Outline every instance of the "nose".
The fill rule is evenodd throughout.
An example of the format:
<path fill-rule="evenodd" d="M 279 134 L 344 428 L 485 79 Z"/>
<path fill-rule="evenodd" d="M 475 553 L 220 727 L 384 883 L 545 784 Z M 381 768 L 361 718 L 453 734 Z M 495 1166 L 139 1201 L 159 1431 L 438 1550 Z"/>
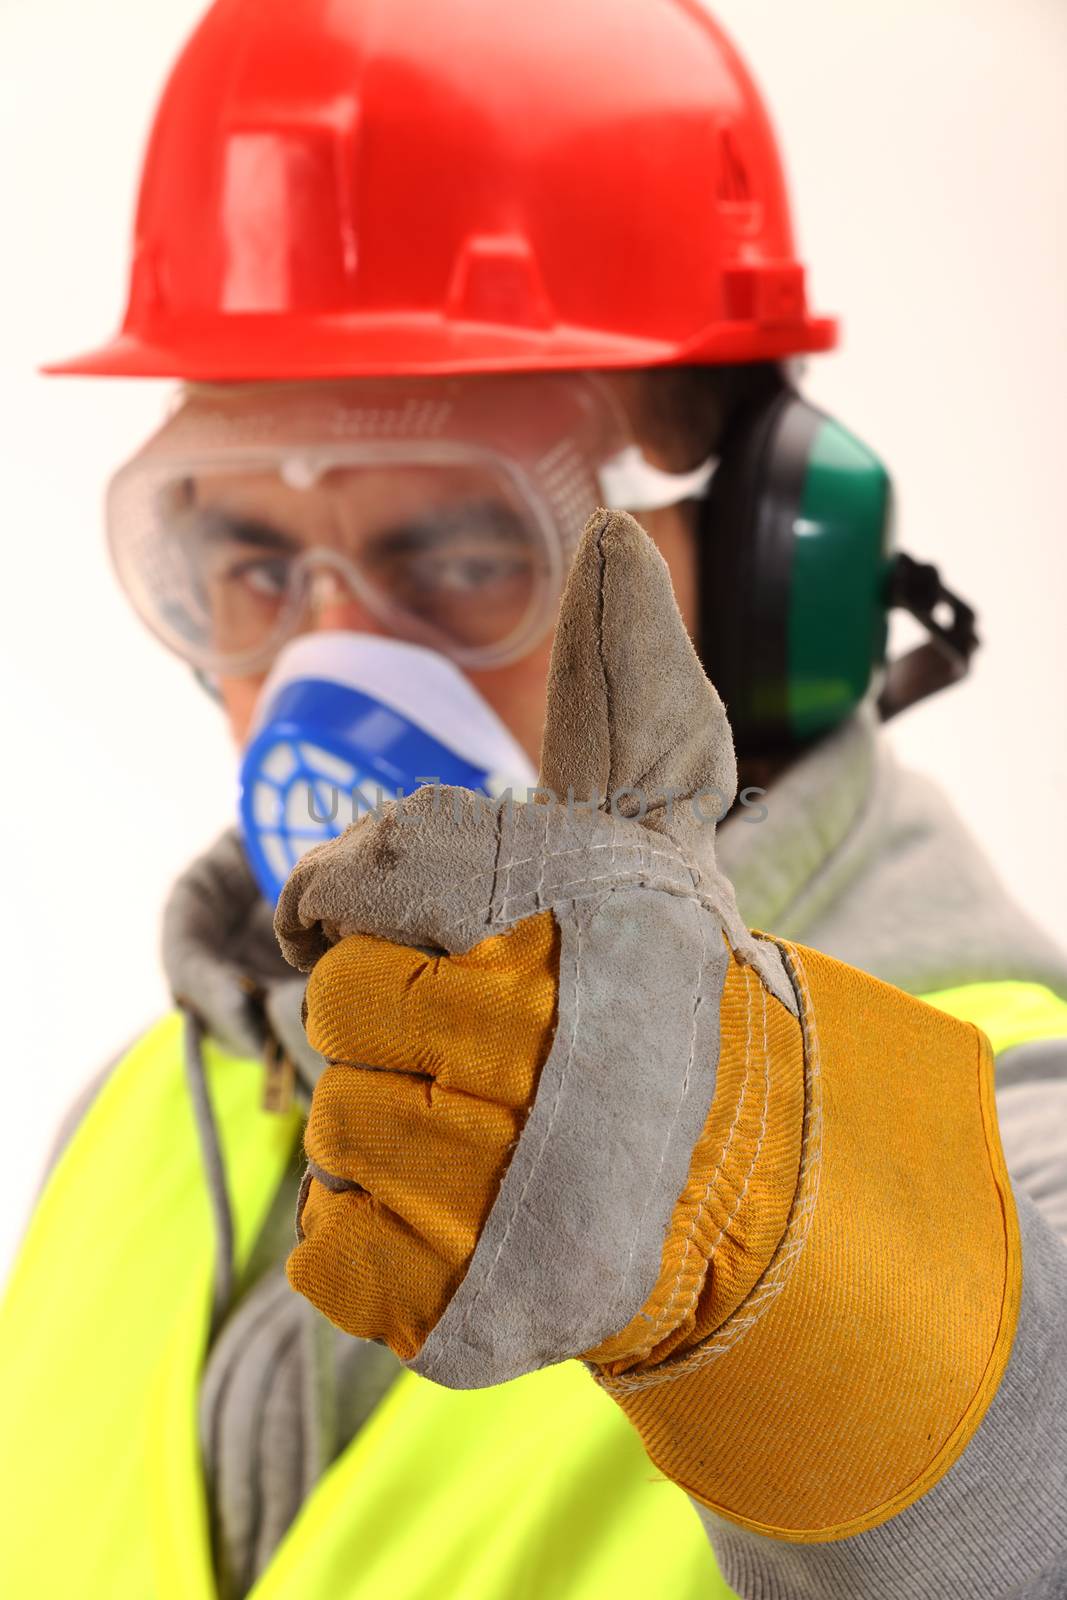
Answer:
<path fill-rule="evenodd" d="M 312 575 L 307 631 L 350 631 L 387 637 L 390 630 L 366 607 L 342 573 L 331 568 L 320 568 Z"/>

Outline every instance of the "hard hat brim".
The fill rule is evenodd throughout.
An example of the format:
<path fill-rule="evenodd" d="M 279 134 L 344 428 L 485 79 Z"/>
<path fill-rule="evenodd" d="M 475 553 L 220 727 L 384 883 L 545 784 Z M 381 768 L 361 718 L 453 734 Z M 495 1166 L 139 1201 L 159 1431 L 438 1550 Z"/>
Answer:
<path fill-rule="evenodd" d="M 684 344 L 604 336 L 600 332 L 559 326 L 544 331 L 463 323 L 440 317 L 390 319 L 346 316 L 296 319 L 251 316 L 176 320 L 168 330 L 156 323 L 150 340 L 129 327 L 111 341 L 72 358 L 47 363 L 40 369 L 44 374 L 168 378 L 205 382 L 446 375 L 474 372 L 553 371 L 641 367 L 674 364 L 730 364 L 773 360 L 835 348 L 839 332 L 836 318 L 810 317 L 782 323 L 716 322 Z"/>

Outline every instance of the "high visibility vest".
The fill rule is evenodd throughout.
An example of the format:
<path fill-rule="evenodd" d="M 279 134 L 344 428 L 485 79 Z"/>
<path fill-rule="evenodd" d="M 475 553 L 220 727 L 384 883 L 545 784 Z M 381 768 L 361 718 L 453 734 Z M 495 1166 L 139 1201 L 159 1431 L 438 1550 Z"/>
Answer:
<path fill-rule="evenodd" d="M 149 1032 L 113 1070 L 50 1177 L 33 1218 L 0 1313 L 0 1594 L 43 1600 L 213 1600 L 215 1592 L 197 1434 L 197 1398 L 207 1336 L 215 1237 L 182 1063 L 181 1019 L 170 1015 Z M 483 1392 L 451 1392 L 405 1371 L 308 1498 L 252 1593 L 254 1600 L 530 1600 L 602 1600 L 605 1594 L 642 1594 L 646 1600 L 718 1600 L 729 1595 L 705 1535 L 683 1492 L 656 1472 L 623 1414 L 573 1361 Z M 300 1134 L 300 1118 L 261 1110 L 262 1067 L 207 1044 L 205 1065 L 227 1167 L 239 1267 L 246 1260 Z M 995 1045 L 1067 1032 L 1067 1006 L 1038 985 L 998 984 L 955 991 L 945 1008 L 970 1017 L 978 1006 Z"/>

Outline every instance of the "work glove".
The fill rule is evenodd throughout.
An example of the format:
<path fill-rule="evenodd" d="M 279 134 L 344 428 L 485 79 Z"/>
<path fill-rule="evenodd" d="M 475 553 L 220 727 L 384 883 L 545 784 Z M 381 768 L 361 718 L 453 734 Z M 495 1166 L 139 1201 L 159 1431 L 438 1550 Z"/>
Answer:
<path fill-rule="evenodd" d="M 365 818 L 297 864 L 279 903 L 275 928 L 287 959 L 307 972 L 307 1038 L 328 1061 L 313 1097 L 290 1282 L 344 1330 L 386 1343 L 416 1372 L 457 1389 L 493 1384 L 577 1356 L 632 1417 L 653 1460 L 701 1503 L 749 1526 L 797 1540 L 836 1538 L 881 1522 L 940 1477 L 977 1427 L 1007 1361 L 1018 1298 L 1018 1235 L 993 1116 L 989 1050 L 976 1030 L 825 957 L 747 930 L 715 858 L 715 824 L 734 800 L 737 774 L 727 719 L 684 630 L 659 553 L 629 516 L 601 511 L 588 524 L 564 594 L 551 666 L 539 792 L 511 803 L 431 784 Z"/>

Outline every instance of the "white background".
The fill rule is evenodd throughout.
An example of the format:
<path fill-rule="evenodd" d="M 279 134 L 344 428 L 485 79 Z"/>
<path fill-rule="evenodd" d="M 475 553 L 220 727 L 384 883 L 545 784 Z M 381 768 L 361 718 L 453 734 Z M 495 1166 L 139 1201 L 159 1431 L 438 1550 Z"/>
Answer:
<path fill-rule="evenodd" d="M 815 303 L 846 318 L 844 351 L 812 363 L 807 390 L 880 450 L 896 475 L 902 542 L 939 562 L 953 583 L 979 603 L 987 644 L 970 685 L 910 714 L 892 734 L 904 756 L 938 775 L 1030 910 L 1067 940 L 1067 857 L 1063 845 L 1067 768 L 1061 704 L 1067 667 L 1064 620 L 1064 373 L 1067 366 L 1064 73 L 1067 62 L 1067 8 L 1053 0 L 723 0 L 716 10 L 757 70 L 782 137 Z M 113 330 L 122 311 L 129 223 L 143 138 L 167 64 L 202 7 L 193 0 L 3 0 L 0 16 L 4 164 L 0 429 L 5 784 L 3 1114 L 6 1135 L 0 1175 L 0 1271 L 18 1239 L 56 1119 L 82 1082 L 153 1017 L 166 1000 L 157 962 L 158 914 L 169 880 L 232 816 L 235 763 L 215 709 L 130 618 L 106 567 L 98 509 L 107 472 L 154 426 L 167 389 L 157 383 L 39 379 L 34 364 L 81 349 Z"/>

